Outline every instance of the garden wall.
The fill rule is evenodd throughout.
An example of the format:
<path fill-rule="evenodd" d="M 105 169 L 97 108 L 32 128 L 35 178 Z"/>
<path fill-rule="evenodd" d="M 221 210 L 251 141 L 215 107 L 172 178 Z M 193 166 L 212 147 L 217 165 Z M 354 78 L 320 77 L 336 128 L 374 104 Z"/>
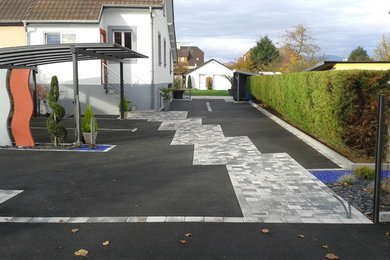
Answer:
<path fill-rule="evenodd" d="M 268 76 L 253 76 L 248 79 L 248 88 L 251 95 L 280 114 L 286 120 L 322 141 L 350 158 L 354 160 L 365 157 L 371 157 L 375 155 L 377 100 L 378 94 L 386 94 L 390 102 L 390 71 L 327 71 L 325 72 L 310 72 Z"/>

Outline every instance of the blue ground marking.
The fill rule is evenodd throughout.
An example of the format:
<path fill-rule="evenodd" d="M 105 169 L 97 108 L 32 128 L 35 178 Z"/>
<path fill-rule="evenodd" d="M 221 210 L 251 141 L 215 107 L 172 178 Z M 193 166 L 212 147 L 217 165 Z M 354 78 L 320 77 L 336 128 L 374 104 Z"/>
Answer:
<path fill-rule="evenodd" d="M 83 145 L 82 147 L 78 148 L 71 149 L 74 151 L 78 151 L 95 152 L 105 152 L 112 148 L 114 146 L 110 145 L 96 145 L 96 147 L 95 149 L 91 149 L 88 145 Z"/>
<path fill-rule="evenodd" d="M 310 171 L 311 175 L 312 174 L 320 180 L 325 183 L 330 183 L 337 182 L 340 177 L 344 175 L 353 175 L 353 171 L 351 170 L 316 170 L 314 171 Z M 385 178 L 390 177 L 390 171 L 382 171 L 382 178 Z"/>

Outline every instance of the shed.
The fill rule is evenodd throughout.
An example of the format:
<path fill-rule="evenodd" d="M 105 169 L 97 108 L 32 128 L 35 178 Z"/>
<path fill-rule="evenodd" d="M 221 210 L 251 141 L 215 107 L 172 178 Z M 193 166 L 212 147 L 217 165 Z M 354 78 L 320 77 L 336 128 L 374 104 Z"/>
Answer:
<path fill-rule="evenodd" d="M 233 70 L 234 79 L 232 89 L 232 94 L 234 101 L 247 101 L 249 98 L 249 96 L 247 88 L 247 78 L 251 76 L 259 76 L 264 74 L 261 74 L 237 70 Z"/>
<path fill-rule="evenodd" d="M 184 75 L 186 79 L 186 83 L 188 88 L 188 79 L 191 77 L 192 88 L 196 88 L 200 90 L 207 90 L 207 83 L 206 85 L 207 78 L 212 78 L 212 90 L 227 90 L 231 88 L 231 83 L 229 77 L 233 77 L 233 71 L 215 59 L 211 59 L 202 65 L 190 71 Z"/>

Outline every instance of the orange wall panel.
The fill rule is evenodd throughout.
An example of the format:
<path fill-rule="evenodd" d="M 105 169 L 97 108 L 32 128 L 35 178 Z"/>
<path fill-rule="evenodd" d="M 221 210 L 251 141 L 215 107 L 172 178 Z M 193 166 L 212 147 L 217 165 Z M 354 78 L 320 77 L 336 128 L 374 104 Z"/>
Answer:
<path fill-rule="evenodd" d="M 13 136 L 14 137 L 16 146 L 24 146 L 29 147 L 36 146 L 32 136 L 30 126 L 30 122 L 33 112 L 33 102 L 31 92 L 29 88 L 29 83 L 30 69 L 13 69 L 11 74 L 10 83 L 10 87 L 12 95 L 14 102 L 14 113 L 13 118 L 11 124 L 11 128 Z"/>

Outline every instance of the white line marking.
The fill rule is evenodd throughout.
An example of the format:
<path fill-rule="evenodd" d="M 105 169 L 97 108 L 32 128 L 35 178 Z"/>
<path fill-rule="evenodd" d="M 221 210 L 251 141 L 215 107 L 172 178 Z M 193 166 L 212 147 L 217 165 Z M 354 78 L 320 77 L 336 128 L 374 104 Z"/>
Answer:
<path fill-rule="evenodd" d="M 102 131 L 126 131 L 135 132 L 139 129 L 136 128 L 122 129 L 119 128 L 117 129 L 104 128 L 100 128 L 97 130 Z M 31 129 L 46 129 L 46 127 L 31 127 Z M 74 128 L 65 128 L 68 130 L 74 130 Z"/>
<path fill-rule="evenodd" d="M 212 110 L 209 102 L 206 102 L 207 108 L 209 112 L 212 112 Z"/>

